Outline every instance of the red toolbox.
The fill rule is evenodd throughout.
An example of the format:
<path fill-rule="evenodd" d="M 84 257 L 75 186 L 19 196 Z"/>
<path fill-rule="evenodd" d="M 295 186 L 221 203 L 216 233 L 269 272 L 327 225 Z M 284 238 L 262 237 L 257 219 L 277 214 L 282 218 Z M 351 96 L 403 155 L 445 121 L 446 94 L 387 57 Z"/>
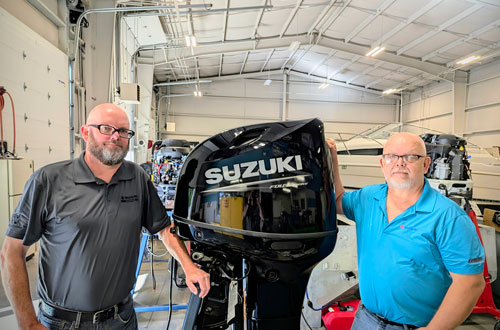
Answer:
<path fill-rule="evenodd" d="M 350 330 L 354 319 L 355 313 L 356 312 L 360 302 L 360 300 L 354 300 L 350 301 L 344 302 L 339 302 L 333 305 L 331 305 L 323 309 L 322 314 L 322 319 L 325 326 L 328 330 Z"/>

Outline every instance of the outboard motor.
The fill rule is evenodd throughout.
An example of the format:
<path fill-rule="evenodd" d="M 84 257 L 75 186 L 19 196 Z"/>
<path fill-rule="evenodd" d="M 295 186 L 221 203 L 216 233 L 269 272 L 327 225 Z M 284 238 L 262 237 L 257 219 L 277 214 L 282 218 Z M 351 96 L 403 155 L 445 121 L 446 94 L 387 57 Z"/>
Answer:
<path fill-rule="evenodd" d="M 337 226 L 334 187 L 330 154 L 325 142 L 323 123 L 318 119 L 270 123 L 235 128 L 216 135 L 199 144 L 188 156 L 181 170 L 177 187 L 173 216 L 181 237 L 191 241 L 191 258 L 210 274 L 212 285 L 209 295 L 202 300 L 192 294 L 182 329 L 225 329 L 233 323 L 233 329 L 247 329 L 251 330 L 300 329 L 301 310 L 308 280 L 314 266 L 333 251 L 338 231 Z"/>
<path fill-rule="evenodd" d="M 174 205 L 175 191 L 176 186 L 181 167 L 191 148 L 190 144 L 185 140 L 167 139 L 165 140 L 155 142 L 152 149 L 152 157 L 153 161 L 152 168 L 152 180 L 157 190 L 158 194 L 164 205 L 168 209 L 173 209 Z"/>
<path fill-rule="evenodd" d="M 447 195 L 458 195 L 466 197 L 470 199 L 472 196 L 472 183 L 470 176 L 469 164 L 466 149 L 465 147 L 467 143 L 465 139 L 453 135 L 445 134 L 436 135 L 434 134 L 426 134 L 421 136 L 425 143 L 427 156 L 431 157 L 431 161 L 429 169 L 425 176 L 429 179 L 430 184 L 436 189 Z"/>

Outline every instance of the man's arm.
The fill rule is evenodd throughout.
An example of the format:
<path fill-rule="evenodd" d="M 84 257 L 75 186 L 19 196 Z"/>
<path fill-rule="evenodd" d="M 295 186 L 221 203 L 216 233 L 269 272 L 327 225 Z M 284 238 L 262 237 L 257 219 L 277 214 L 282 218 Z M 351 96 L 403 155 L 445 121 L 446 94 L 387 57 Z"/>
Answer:
<path fill-rule="evenodd" d="M 469 316 L 479 297 L 483 291 L 485 284 L 483 273 L 468 275 L 455 274 L 450 272 L 453 281 L 446 294 L 439 308 L 428 325 L 418 329 L 435 330 L 450 330 L 454 329 L 458 326 Z"/>
<path fill-rule="evenodd" d="M 37 319 L 30 294 L 28 273 L 27 271 L 25 259 L 29 247 L 22 244 L 22 240 L 10 237 L 6 237 L 0 255 L 1 273 L 4 288 L 7 296 L 15 312 L 20 329 L 41 330 L 47 330 Z"/>
<path fill-rule="evenodd" d="M 340 178 L 338 161 L 336 144 L 333 140 L 327 139 L 326 141 L 328 146 L 330 150 L 332 162 L 332 168 L 334 176 L 334 182 L 336 199 L 336 203 L 337 213 L 343 214 L 342 203 L 342 197 L 345 191 Z"/>
<path fill-rule="evenodd" d="M 173 233 L 169 230 L 174 226 L 173 223 L 171 225 L 163 229 L 158 233 L 167 249 L 173 257 L 179 261 L 186 275 L 186 283 L 192 293 L 197 294 L 199 293 L 194 283 L 198 283 L 200 288 L 200 292 L 199 296 L 202 298 L 206 296 L 210 289 L 210 279 L 209 274 L 202 270 L 196 265 L 192 261 L 183 242 L 179 238 L 176 234 Z"/>

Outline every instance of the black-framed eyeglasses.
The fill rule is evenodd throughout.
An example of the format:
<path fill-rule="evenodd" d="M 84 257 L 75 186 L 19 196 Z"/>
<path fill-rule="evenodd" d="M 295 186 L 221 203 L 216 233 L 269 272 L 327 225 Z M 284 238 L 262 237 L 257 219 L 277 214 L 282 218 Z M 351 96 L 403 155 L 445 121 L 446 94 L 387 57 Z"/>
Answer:
<path fill-rule="evenodd" d="M 106 135 L 112 135 L 116 132 L 118 132 L 119 136 L 123 138 L 129 139 L 133 137 L 135 134 L 135 132 L 131 130 L 122 128 L 116 128 L 110 125 L 104 124 L 98 124 L 100 125 L 93 124 L 89 124 L 86 126 L 89 126 L 97 128 L 101 134 Z"/>
<path fill-rule="evenodd" d="M 388 164 L 392 164 L 398 162 L 399 158 L 401 158 L 405 164 L 408 163 L 413 163 L 417 162 L 420 158 L 427 157 L 425 156 L 413 154 L 402 155 L 388 154 L 383 154 L 382 157 L 383 158 L 385 163 Z"/>

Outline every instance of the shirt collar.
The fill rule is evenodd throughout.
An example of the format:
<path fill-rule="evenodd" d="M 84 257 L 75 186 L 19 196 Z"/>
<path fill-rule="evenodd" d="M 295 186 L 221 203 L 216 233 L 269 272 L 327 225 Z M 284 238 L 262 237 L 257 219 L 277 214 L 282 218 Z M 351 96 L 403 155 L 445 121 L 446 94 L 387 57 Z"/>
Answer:
<path fill-rule="evenodd" d="M 424 178 L 424 187 L 421 195 L 415 206 L 416 206 L 416 211 L 419 212 L 427 212 L 429 213 L 433 211 L 436 203 L 437 195 L 433 193 L 433 189 L 426 178 Z"/>
<path fill-rule="evenodd" d="M 97 179 L 88 166 L 84 159 L 85 152 L 82 152 L 78 159 L 73 162 L 73 178 L 75 183 L 82 183 L 97 182 L 98 178 Z M 133 168 L 133 164 L 129 162 L 124 160 L 123 162 L 117 171 L 113 176 L 110 183 L 119 181 L 124 180 L 132 180 L 135 176 L 135 172 Z"/>
<path fill-rule="evenodd" d="M 424 178 L 424 187 L 421 195 L 418 200 L 415 204 L 415 212 L 432 212 L 434 209 L 437 197 L 432 190 L 433 189 L 426 178 Z M 377 192 L 373 196 L 374 199 L 378 201 L 384 211 L 386 206 L 387 192 L 388 187 L 387 184 L 383 184 Z"/>

